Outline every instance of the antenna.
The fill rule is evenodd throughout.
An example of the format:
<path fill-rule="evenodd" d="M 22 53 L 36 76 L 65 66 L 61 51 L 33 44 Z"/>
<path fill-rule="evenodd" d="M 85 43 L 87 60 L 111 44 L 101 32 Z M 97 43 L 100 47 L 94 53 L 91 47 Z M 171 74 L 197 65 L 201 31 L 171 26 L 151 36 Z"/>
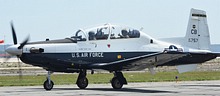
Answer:
<path fill-rule="evenodd" d="M 141 27 L 140 30 L 141 31 L 145 28 Z"/>

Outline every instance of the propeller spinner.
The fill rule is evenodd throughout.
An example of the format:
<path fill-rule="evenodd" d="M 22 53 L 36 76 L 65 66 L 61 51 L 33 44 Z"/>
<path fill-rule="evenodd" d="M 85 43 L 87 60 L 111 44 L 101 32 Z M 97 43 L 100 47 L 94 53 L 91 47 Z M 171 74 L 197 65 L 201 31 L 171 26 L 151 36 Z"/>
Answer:
<path fill-rule="evenodd" d="M 12 34 L 14 45 L 8 47 L 5 51 L 9 54 L 14 56 L 18 56 L 22 55 L 22 48 L 27 44 L 29 40 L 29 35 L 22 43 L 18 44 L 17 43 L 17 38 L 15 30 L 12 22 L 11 21 Z"/>

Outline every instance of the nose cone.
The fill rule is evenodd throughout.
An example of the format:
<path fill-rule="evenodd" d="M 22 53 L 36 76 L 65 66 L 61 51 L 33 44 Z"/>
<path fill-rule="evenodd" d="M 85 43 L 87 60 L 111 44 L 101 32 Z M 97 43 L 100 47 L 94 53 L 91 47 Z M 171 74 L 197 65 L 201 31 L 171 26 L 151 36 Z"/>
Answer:
<path fill-rule="evenodd" d="M 14 56 L 17 55 L 21 55 L 22 53 L 22 49 L 18 49 L 18 46 L 20 45 L 11 45 L 13 46 L 9 46 L 5 51 L 9 54 Z"/>

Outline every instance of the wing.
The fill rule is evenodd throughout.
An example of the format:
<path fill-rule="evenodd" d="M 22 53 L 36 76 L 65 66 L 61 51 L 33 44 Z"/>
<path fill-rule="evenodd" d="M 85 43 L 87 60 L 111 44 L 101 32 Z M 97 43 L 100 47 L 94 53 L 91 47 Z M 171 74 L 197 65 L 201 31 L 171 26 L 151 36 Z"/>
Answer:
<path fill-rule="evenodd" d="M 90 68 L 99 69 L 103 69 L 111 71 L 121 70 L 132 71 L 142 70 L 146 68 L 154 66 L 158 66 L 170 61 L 175 60 L 177 59 L 185 56 L 189 54 L 181 52 L 176 52 L 176 51 L 174 52 L 169 52 L 163 53 L 165 52 L 156 53 L 145 55 L 134 57 L 117 61 L 112 62 L 108 63 L 104 63 L 92 64 L 89 66 Z"/>

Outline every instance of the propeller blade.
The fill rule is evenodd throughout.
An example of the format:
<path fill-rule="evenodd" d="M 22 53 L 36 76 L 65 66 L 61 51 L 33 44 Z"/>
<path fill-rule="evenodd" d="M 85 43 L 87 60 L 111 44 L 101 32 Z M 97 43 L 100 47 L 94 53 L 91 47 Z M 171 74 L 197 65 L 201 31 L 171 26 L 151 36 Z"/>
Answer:
<path fill-rule="evenodd" d="M 15 30 L 13 24 L 12 20 L 11 23 L 12 34 L 14 45 L 18 44 L 17 43 L 17 38 Z M 22 79 L 22 73 L 21 64 L 19 60 L 20 56 L 19 58 L 19 55 L 17 55 L 18 65 L 19 81 L 20 80 Z M 20 45 L 19 47 L 18 45 L 18 49 L 22 49 L 27 43 L 29 40 L 29 35 Z M 6 61 L 9 59 L 11 58 L 7 58 Z"/>
<path fill-rule="evenodd" d="M 18 48 L 18 49 L 22 49 L 27 43 L 29 40 L 30 36 L 28 36 L 20 45 Z"/>
<path fill-rule="evenodd" d="M 6 62 L 10 59 L 12 58 L 10 57 L 5 57 L 4 60 L 4 62 Z"/>
<path fill-rule="evenodd" d="M 18 44 L 17 43 L 17 38 L 16 33 L 13 26 L 13 22 L 11 22 L 12 33 L 14 45 Z"/>
<path fill-rule="evenodd" d="M 19 60 L 19 57 L 17 55 L 18 65 L 18 70 L 19 76 L 19 80 L 22 80 L 23 74 L 22 73 L 21 64 Z"/>
<path fill-rule="evenodd" d="M 5 55 L 3 61 L 3 62 L 7 62 L 8 60 L 12 58 L 12 55 L 8 54 L 5 53 Z M 5 51 L 6 53 L 6 50 Z"/>

